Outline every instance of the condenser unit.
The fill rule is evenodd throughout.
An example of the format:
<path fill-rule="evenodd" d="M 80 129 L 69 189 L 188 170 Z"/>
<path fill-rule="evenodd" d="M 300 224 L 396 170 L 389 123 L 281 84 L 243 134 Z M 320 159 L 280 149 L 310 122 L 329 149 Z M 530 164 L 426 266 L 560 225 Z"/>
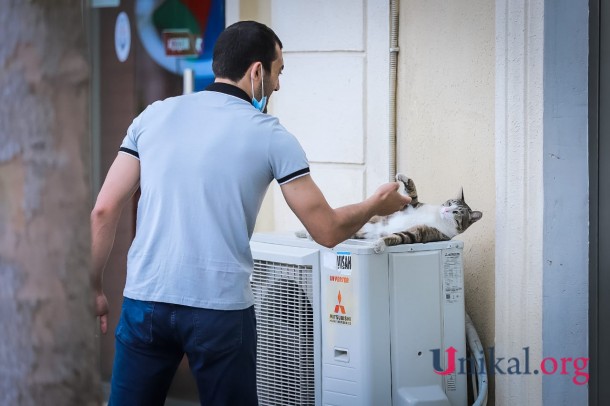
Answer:
<path fill-rule="evenodd" d="M 452 347 L 457 351 L 455 358 L 466 358 L 462 242 L 455 241 L 387 247 L 383 253 L 375 254 L 370 241 L 349 240 L 332 249 L 325 248 L 309 240 L 288 235 L 270 234 L 255 234 L 251 243 L 254 265 L 252 277 L 258 333 L 257 381 L 260 405 L 325 405 L 464 406 L 467 402 L 466 375 L 462 363 L 451 373 L 442 375 L 435 372 L 434 357 L 436 351 L 437 365 L 445 373 L 449 364 L 446 350 Z"/>

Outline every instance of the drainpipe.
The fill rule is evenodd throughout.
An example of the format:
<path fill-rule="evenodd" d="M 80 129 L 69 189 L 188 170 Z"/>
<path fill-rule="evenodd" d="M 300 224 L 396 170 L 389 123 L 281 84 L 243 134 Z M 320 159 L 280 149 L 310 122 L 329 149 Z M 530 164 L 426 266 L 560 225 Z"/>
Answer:
<path fill-rule="evenodd" d="M 397 146 L 396 138 L 397 128 L 397 119 L 396 115 L 397 109 L 397 62 L 399 49 L 398 44 L 398 6 L 399 0 L 390 0 L 390 51 L 389 93 L 389 106 L 390 110 L 389 115 L 389 181 L 394 181 L 397 170 L 396 166 Z"/>

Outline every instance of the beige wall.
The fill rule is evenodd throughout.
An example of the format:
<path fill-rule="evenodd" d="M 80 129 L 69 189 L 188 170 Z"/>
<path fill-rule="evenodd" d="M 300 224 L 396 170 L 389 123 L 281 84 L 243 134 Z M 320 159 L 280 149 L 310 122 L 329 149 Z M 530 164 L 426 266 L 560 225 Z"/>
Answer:
<path fill-rule="evenodd" d="M 486 0 L 465 0 L 460 2 L 403 0 L 400 4 L 398 91 L 398 147 L 397 168 L 414 179 L 421 202 L 439 203 L 453 196 L 463 187 L 466 200 L 473 210 L 481 210 L 484 214 L 481 221 L 456 238 L 465 241 L 465 277 L 467 309 L 486 348 L 494 344 L 494 301 L 495 173 L 494 103 L 495 41 L 494 4 Z"/>

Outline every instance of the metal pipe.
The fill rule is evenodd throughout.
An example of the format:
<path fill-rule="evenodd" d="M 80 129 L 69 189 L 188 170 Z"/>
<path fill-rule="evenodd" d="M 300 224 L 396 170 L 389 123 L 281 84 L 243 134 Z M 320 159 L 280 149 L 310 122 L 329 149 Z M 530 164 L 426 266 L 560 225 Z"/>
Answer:
<path fill-rule="evenodd" d="M 399 48 L 398 45 L 398 33 L 399 13 L 398 6 L 399 0 L 390 0 L 390 46 L 389 50 L 390 54 L 389 91 L 389 106 L 390 110 L 389 115 L 389 180 L 394 181 L 397 170 L 396 159 L 397 151 L 397 122 L 397 64 Z"/>
<path fill-rule="evenodd" d="M 484 366 L 479 372 L 479 357 L 482 361 L 482 366 L 486 365 L 485 360 L 485 356 L 482 344 L 470 316 L 466 312 L 466 323 L 465 325 L 467 341 L 472 355 L 475 359 L 474 363 L 476 376 L 478 381 L 478 396 L 472 406 L 485 406 L 487 402 L 488 387 L 487 376 Z"/>

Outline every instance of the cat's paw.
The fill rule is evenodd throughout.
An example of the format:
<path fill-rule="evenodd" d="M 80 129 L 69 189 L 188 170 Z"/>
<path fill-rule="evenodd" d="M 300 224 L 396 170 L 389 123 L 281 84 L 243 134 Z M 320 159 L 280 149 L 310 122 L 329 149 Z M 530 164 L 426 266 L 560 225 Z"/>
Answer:
<path fill-rule="evenodd" d="M 373 249 L 375 253 L 379 254 L 385 251 L 386 244 L 385 243 L 382 237 L 373 244 Z"/>
<path fill-rule="evenodd" d="M 396 174 L 395 178 L 397 182 L 401 183 L 401 188 L 400 186 L 401 193 L 406 194 L 404 195 L 409 195 L 410 188 L 412 188 L 412 183 L 413 181 L 407 176 L 401 173 L 397 173 L 399 174 Z M 411 186 L 410 184 L 411 181 Z"/>
<path fill-rule="evenodd" d="M 406 183 L 404 184 L 408 183 L 409 179 L 409 177 L 401 173 L 397 173 L 395 177 L 396 181 Z"/>

